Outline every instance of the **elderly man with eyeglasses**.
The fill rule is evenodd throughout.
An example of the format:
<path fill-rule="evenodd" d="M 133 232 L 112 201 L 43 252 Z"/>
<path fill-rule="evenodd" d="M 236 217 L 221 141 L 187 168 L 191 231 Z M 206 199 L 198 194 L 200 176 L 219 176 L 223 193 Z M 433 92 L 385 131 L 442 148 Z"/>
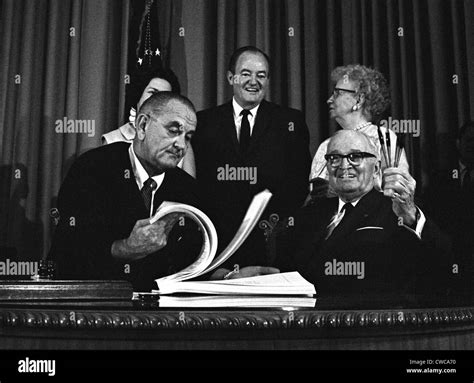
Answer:
<path fill-rule="evenodd" d="M 377 178 L 381 171 L 378 150 L 367 135 L 353 130 L 341 130 L 330 139 L 326 156 L 329 183 L 338 198 L 323 198 L 319 203 L 304 207 L 294 219 L 294 225 L 279 239 L 278 260 L 277 266 L 283 271 L 296 269 L 315 285 L 319 293 L 395 292 L 424 293 L 428 291 L 444 291 L 451 268 L 449 262 L 449 244 L 439 230 L 415 204 L 414 198 L 416 182 L 407 171 L 399 168 L 386 168 L 381 176 L 383 181 L 382 192 L 374 188 Z"/>
<path fill-rule="evenodd" d="M 382 73 L 375 69 L 358 64 L 351 65 L 336 67 L 331 73 L 331 79 L 334 85 L 333 92 L 327 100 L 330 118 L 336 121 L 342 129 L 359 131 L 369 136 L 376 146 L 380 157 L 382 170 L 392 166 L 391 162 L 396 156 L 397 135 L 385 125 L 378 126 L 378 122 L 390 106 L 390 96 L 389 85 Z M 334 192 L 328 182 L 328 173 L 326 167 L 325 155 L 327 152 L 328 138 L 320 144 L 313 159 L 309 179 L 312 186 L 311 197 L 316 198 L 320 196 L 333 196 Z M 396 167 L 409 171 L 409 166 L 405 152 L 403 149 Z M 383 147 L 380 143 L 380 134 L 384 140 L 392 144 L 388 147 Z M 381 179 L 377 179 L 375 187 L 381 190 Z"/>

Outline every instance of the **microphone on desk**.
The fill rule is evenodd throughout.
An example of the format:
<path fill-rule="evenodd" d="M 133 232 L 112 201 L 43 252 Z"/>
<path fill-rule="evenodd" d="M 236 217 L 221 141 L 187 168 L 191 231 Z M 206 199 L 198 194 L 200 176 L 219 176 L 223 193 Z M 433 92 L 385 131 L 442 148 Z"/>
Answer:
<path fill-rule="evenodd" d="M 31 276 L 31 279 L 39 281 L 40 280 L 51 280 L 55 279 L 56 273 L 56 264 L 57 263 L 52 260 L 47 259 L 43 259 L 38 262 L 38 266 L 36 274 Z"/>

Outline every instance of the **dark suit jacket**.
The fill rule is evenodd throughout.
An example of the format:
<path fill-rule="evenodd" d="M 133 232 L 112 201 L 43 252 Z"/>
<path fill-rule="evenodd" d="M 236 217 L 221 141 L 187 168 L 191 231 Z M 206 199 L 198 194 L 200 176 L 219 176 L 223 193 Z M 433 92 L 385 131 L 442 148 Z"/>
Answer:
<path fill-rule="evenodd" d="M 438 289 L 445 291 L 446 278 L 450 270 L 449 263 L 449 244 L 434 224 L 427 219 L 422 234 L 422 240 L 403 226 L 399 226 L 399 222 L 392 210 L 392 201 L 373 189 L 361 199 L 349 216 L 338 225 L 329 238 L 325 240 L 328 225 L 338 206 L 338 198 L 322 199 L 313 205 L 303 208 L 295 219 L 294 226 L 279 238 L 279 254 L 277 263 L 282 271 L 299 270 L 302 275 L 315 284 L 318 293 L 361 293 L 365 292 L 422 293 L 428 288 L 432 291 Z M 337 262 L 364 262 L 364 279 L 358 279 L 356 275 L 334 275 L 332 265 Z"/>
<path fill-rule="evenodd" d="M 442 172 L 433 173 L 430 178 L 431 182 L 425 189 L 422 197 L 423 211 L 427 212 L 442 230 L 450 236 L 453 247 L 453 264 L 458 265 L 458 272 L 452 275 L 454 283 L 459 291 L 474 291 L 473 281 L 474 273 L 474 188 L 468 189 L 462 187 L 460 178 L 453 178 L 453 168 Z"/>
<path fill-rule="evenodd" d="M 281 217 L 291 214 L 294 210 L 302 205 L 308 192 L 308 178 L 311 159 L 309 152 L 309 133 L 301 111 L 282 107 L 263 100 L 258 110 L 248 151 L 245 157 L 240 151 L 233 116 L 232 102 L 197 113 L 198 125 L 193 141 L 196 159 L 197 177 L 203 192 L 207 208 L 218 232 L 220 249 L 226 246 L 235 234 L 254 195 L 267 188 L 274 194 L 262 219 L 268 219 L 270 214 L 277 213 Z M 233 255 L 227 266 L 237 263 L 241 266 L 267 263 L 262 229 L 256 228 L 237 254 Z M 253 185 L 246 181 L 219 180 L 217 176 L 218 170 L 227 167 L 236 167 L 257 168 L 257 182 Z"/>
<path fill-rule="evenodd" d="M 129 143 L 116 143 L 88 151 L 75 161 L 61 187 L 58 198 L 60 220 L 54 236 L 50 257 L 58 262 L 59 278 L 86 279 L 125 279 L 131 281 L 135 290 L 148 290 L 155 287 L 154 279 L 174 272 L 190 263 L 190 258 L 199 253 L 199 245 L 185 240 L 180 240 L 178 247 L 177 237 L 183 235 L 177 226 L 172 230 L 167 247 L 136 262 L 121 262 L 114 259 L 111 254 L 111 246 L 114 241 L 128 237 L 137 221 L 148 217 L 144 202 L 135 180 L 128 153 Z M 197 187 L 193 178 L 180 169 L 177 168 L 166 172 L 163 183 L 155 194 L 155 208 L 164 200 L 185 203 L 196 206 L 198 202 Z M 197 237 L 186 230 L 187 235 L 195 242 Z"/>

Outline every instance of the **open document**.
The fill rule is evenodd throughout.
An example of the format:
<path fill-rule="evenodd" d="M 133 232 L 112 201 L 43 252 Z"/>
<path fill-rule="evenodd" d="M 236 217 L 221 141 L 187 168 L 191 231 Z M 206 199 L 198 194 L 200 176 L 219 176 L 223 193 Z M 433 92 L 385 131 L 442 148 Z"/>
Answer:
<path fill-rule="evenodd" d="M 194 207 L 189 205 L 179 203 L 167 202 L 163 202 L 158 209 L 155 215 L 150 219 L 150 223 L 154 223 L 161 218 L 171 213 L 181 213 L 187 216 L 196 222 L 203 234 L 203 243 L 200 254 L 195 261 L 195 262 L 179 272 L 156 280 L 159 286 L 162 282 L 169 281 L 183 281 L 197 277 L 214 269 L 231 257 L 247 238 L 257 223 L 260 217 L 263 213 L 272 195 L 267 189 L 254 196 L 241 225 L 233 239 L 225 249 L 216 257 L 218 241 L 216 230 L 213 224 L 206 214 Z"/>
<path fill-rule="evenodd" d="M 159 290 L 152 291 L 164 295 L 178 293 L 190 293 L 216 295 L 291 295 L 312 296 L 316 294 L 315 287 L 301 276 L 298 272 L 290 272 L 286 273 L 282 273 L 226 280 L 204 281 L 185 281 L 181 282 L 167 281 L 158 281 Z"/>
<path fill-rule="evenodd" d="M 303 278 L 298 272 L 266 275 L 244 278 L 226 280 L 206 281 L 188 281 L 210 271 L 218 267 L 233 255 L 253 230 L 264 211 L 272 195 L 269 191 L 265 190 L 255 195 L 236 234 L 224 250 L 216 256 L 218 244 L 216 229 L 210 219 L 200 210 L 192 206 L 180 203 L 164 202 L 150 220 L 151 224 L 170 213 L 182 213 L 196 222 L 203 235 L 203 242 L 200 254 L 194 262 L 182 270 L 174 274 L 155 280 L 158 287 L 154 292 L 163 296 L 176 293 L 217 295 L 262 296 L 300 296 L 312 297 L 316 292 L 314 286 Z"/>

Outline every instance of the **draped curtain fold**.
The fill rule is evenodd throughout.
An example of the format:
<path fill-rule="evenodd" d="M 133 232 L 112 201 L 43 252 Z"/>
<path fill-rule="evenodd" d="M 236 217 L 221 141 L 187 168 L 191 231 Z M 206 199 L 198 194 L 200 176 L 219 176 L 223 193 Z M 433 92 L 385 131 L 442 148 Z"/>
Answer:
<path fill-rule="evenodd" d="M 100 135 L 118 126 L 119 118 L 123 113 L 124 77 L 126 73 L 127 32 L 129 2 L 112 0 L 105 1 L 81 0 L 7 0 L 2 2 L 0 13 L 0 163 L 1 168 L 0 231 L 0 245 L 2 249 L 14 248 L 21 259 L 38 259 L 48 251 L 53 226 L 50 211 L 55 208 L 55 200 L 63 177 L 73 159 L 86 150 L 100 145 Z M 74 133 L 58 133 L 60 124 L 69 121 L 85 121 L 89 124 L 87 133 L 79 133 L 80 123 L 75 125 Z"/>
<path fill-rule="evenodd" d="M 156 3 L 163 63 L 172 68 L 179 78 L 182 90 L 199 110 L 229 101 L 233 93 L 226 79 L 227 63 L 233 51 L 242 45 L 255 45 L 268 53 L 272 61 L 269 100 L 303 110 L 310 130 L 312 154 L 322 141 L 335 132 L 337 125 L 329 120 L 326 101 L 331 91 L 330 72 L 335 66 L 358 63 L 377 68 L 385 75 L 391 86 L 391 108 L 388 115 L 395 119 L 420 121 L 420 136 L 408 135 L 407 148 L 412 172 L 420 186 L 426 184 L 432 169 L 449 169 L 456 161 L 452 138 L 464 122 L 474 117 L 474 2 L 465 0 L 161 0 Z M 0 206 L 0 246 L 16 248 L 22 258 L 38 256 L 47 252 L 52 228 L 50 213 L 61 182 L 72 159 L 85 150 L 99 145 L 101 133 L 114 129 L 123 122 L 125 90 L 124 77 L 127 72 L 127 52 L 135 52 L 137 40 L 128 38 L 137 27 L 132 14 L 142 15 L 145 0 L 60 0 L 5 0 L 0 5 L 0 156 L 2 175 Z M 57 134 L 54 122 L 64 118 L 95 121 L 95 134 Z M 134 63 L 137 57 L 129 57 L 128 68 Z"/>
<path fill-rule="evenodd" d="M 414 174 L 422 177 L 422 169 L 434 166 L 448 166 L 449 151 L 443 138 L 446 133 L 456 133 L 461 124 L 474 116 L 474 97 L 470 95 L 474 85 L 474 39 L 473 30 L 474 4 L 467 0 L 389 0 L 383 1 L 361 0 L 226 0 L 177 0 L 172 3 L 182 9 L 181 22 L 186 34 L 180 38 L 176 32 L 172 37 L 168 54 L 174 57 L 173 42 L 185 40 L 185 56 L 176 60 L 187 67 L 187 94 L 196 105 L 198 110 L 222 103 L 231 98 L 231 89 L 225 81 L 227 62 L 235 47 L 254 44 L 269 54 L 272 60 L 269 99 L 279 103 L 304 110 L 311 135 L 311 150 L 313 154 L 319 143 L 337 130 L 335 122 L 329 122 L 326 101 L 331 90 L 330 73 L 335 66 L 358 63 L 377 68 L 385 75 L 390 84 L 392 102 L 389 114 L 393 119 L 419 119 L 421 127 L 421 137 L 409 137 L 408 150 Z"/>

